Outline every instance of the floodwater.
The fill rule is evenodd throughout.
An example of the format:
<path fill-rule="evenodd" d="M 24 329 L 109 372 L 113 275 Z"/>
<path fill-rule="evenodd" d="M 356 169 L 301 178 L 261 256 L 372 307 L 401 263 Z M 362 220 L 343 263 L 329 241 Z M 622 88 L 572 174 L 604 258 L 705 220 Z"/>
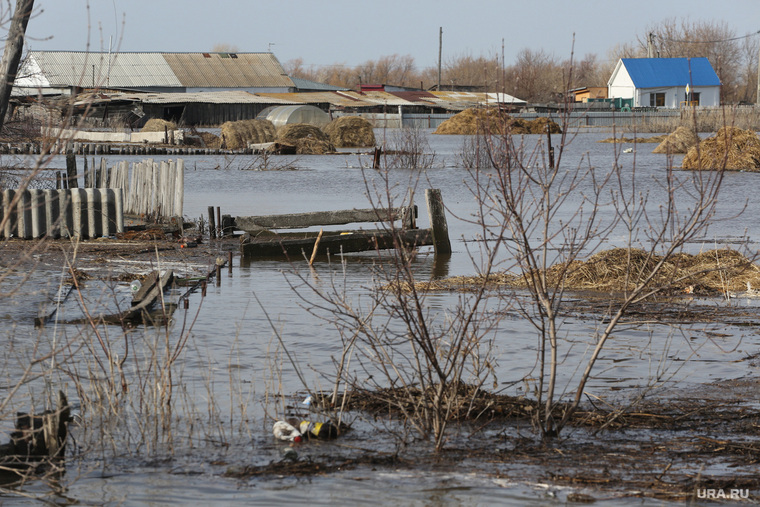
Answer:
<path fill-rule="evenodd" d="M 233 505 L 310 504 L 429 505 L 561 505 L 568 490 L 523 479 L 509 481 L 483 470 L 502 471 L 497 463 L 442 471 L 359 468 L 310 478 L 275 477 L 238 480 L 223 477 L 226 469 L 281 460 L 282 445 L 270 438 L 271 418 L 297 411 L 303 387 L 275 335 L 275 329 L 309 384 L 326 390 L 342 347 L 334 327 L 307 312 L 297 292 L 314 301 L 313 293 L 303 283 L 327 290 L 335 282 L 359 305 L 371 286 L 373 256 L 365 254 L 316 261 L 314 269 L 278 261 L 242 262 L 236 255 L 231 273 L 223 268 L 221 279 L 209 286 L 205 299 L 197 292 L 190 296 L 190 309 L 176 311 L 168 339 L 174 344 L 185 323 L 193 322 L 174 380 L 182 385 L 176 417 L 180 419 L 169 454 L 165 445 L 139 445 L 139 431 L 134 431 L 117 450 L 77 452 L 64 479 L 66 497 L 87 504 Z M 249 170 L 256 160 L 249 156 L 186 156 L 184 215 L 191 220 L 206 215 L 208 206 L 220 207 L 223 215 L 244 216 L 370 207 L 369 196 L 384 195 L 383 181 L 376 172 L 360 169 L 370 163 L 370 156 L 351 154 L 334 156 L 283 156 L 267 161 L 281 170 Z M 606 349 L 586 390 L 603 400 L 626 399 L 652 386 L 659 391 L 744 376 L 757 369 L 747 357 L 757 352 L 760 338 L 752 328 L 717 323 L 672 327 L 653 325 L 620 331 Z M 478 211 L 459 157 L 465 137 L 428 135 L 435 166 L 425 171 L 395 170 L 391 175 L 391 193 L 398 203 L 414 185 L 420 227 L 427 227 L 424 188 L 441 188 L 453 247 L 452 258 L 437 262 L 429 251 L 414 262 L 418 279 L 476 273 L 479 230 L 466 220 Z M 753 193 L 757 173 L 726 174 L 718 217 L 734 217 L 747 203 L 750 210 L 712 229 L 688 247 L 695 252 L 725 246 L 755 245 L 760 231 L 753 217 L 757 203 Z M 536 339 L 531 327 L 509 310 L 494 334 L 495 378 L 502 393 L 519 394 L 530 390 L 536 359 Z M 7 336 L 6 358 L 31 355 L 25 345 L 41 332 L 44 344 L 76 335 L 82 326 L 50 326 L 41 331 L 30 326 L 29 302 L 39 304 L 43 274 L 32 274 L 18 298 L 1 311 Z M 359 448 L 380 453 L 394 452 L 394 442 L 381 439 L 383 424 L 356 419 L 354 429 L 338 442 L 298 449 L 302 459 L 317 458 Z M 591 317 L 566 320 L 560 390 L 569 393 L 579 373 L 574 366 L 588 356 L 596 321 Z M 632 154 L 618 154 L 624 172 L 637 170 L 639 190 L 648 194 L 650 206 L 658 206 L 663 197 L 657 179 L 663 177 L 667 156 L 651 154 L 654 144 L 637 144 Z M 586 133 L 573 138 L 560 164 L 568 170 L 587 163 L 600 168 L 613 167 L 620 146 L 596 143 L 611 134 Z M 425 300 L 434 318 L 443 319 L 460 296 L 453 294 L 431 294 Z M 129 289 L 126 283 L 99 287 L 90 300 L 126 298 Z M 755 300 L 696 300 L 692 304 L 756 306 Z M 604 238 L 601 248 L 623 245 L 624 235 L 613 232 Z M 71 390 L 71 379 L 58 374 L 47 381 Z M 149 356 L 139 343 L 152 343 L 147 339 L 132 341 L 136 357 Z M 82 311 L 73 305 L 60 309 L 62 319 Z M 641 505 L 641 499 L 612 499 L 618 505 Z M 27 487 L 35 495 L 46 490 L 38 483 Z M 151 328 L 137 332 L 145 336 L 162 333 Z M 108 338 L 118 345 L 118 331 L 110 330 Z M 7 365 L 5 374 L 10 378 L 19 371 Z M 112 157 L 113 162 L 146 158 Z M 526 136 L 526 144 L 536 143 L 538 137 Z M 128 375 L 140 375 L 127 363 Z M 76 405 L 81 402 L 73 392 L 68 393 Z M 189 419 L 197 420 L 197 427 L 189 428 Z M 377 131 L 378 139 L 393 132 Z"/>

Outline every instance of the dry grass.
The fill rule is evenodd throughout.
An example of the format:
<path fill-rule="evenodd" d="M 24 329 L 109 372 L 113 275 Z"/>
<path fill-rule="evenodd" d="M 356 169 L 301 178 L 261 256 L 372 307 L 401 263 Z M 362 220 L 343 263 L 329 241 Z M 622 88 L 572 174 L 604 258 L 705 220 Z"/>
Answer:
<path fill-rule="evenodd" d="M 229 149 L 245 149 L 250 144 L 266 143 L 275 141 L 276 135 L 276 131 L 274 126 L 270 121 L 253 119 L 224 123 L 221 127 L 221 147 Z"/>
<path fill-rule="evenodd" d="M 451 135 L 475 135 L 485 133 L 498 134 L 503 133 L 506 127 L 509 133 L 517 135 L 526 134 L 536 134 L 545 133 L 549 128 L 551 133 L 561 133 L 561 129 L 557 123 L 547 118 L 537 118 L 533 120 L 526 120 L 519 118 L 514 118 L 493 108 L 482 109 L 470 108 L 455 115 L 439 125 L 434 134 Z"/>
<path fill-rule="evenodd" d="M 142 127 L 141 132 L 163 132 L 167 130 L 175 130 L 178 128 L 176 123 L 156 118 L 152 118 L 146 122 L 146 124 Z"/>
<path fill-rule="evenodd" d="M 693 129 L 683 126 L 679 126 L 676 130 L 665 138 L 653 151 L 653 153 L 671 154 L 682 153 L 687 153 L 692 146 L 699 144 L 700 140 L 697 134 Z"/>
<path fill-rule="evenodd" d="M 729 249 L 715 249 L 692 255 L 683 253 L 675 255 L 668 259 L 655 278 L 649 283 L 650 287 L 665 288 L 667 293 L 698 293 L 710 295 L 722 295 L 729 291 L 736 292 L 744 291 L 749 285 L 760 289 L 760 268 L 739 252 Z M 605 292 L 620 292 L 634 288 L 654 267 L 662 259 L 657 256 L 650 256 L 642 250 L 619 248 L 597 253 L 586 260 L 552 266 L 546 271 L 547 282 L 550 287 L 564 284 L 566 289 Z M 480 276 L 467 277 L 463 276 L 417 283 L 414 288 L 418 291 L 472 291 L 484 284 L 494 290 L 507 287 L 524 288 L 528 286 L 528 277 L 506 273 L 492 275 L 485 279 Z M 386 289 L 396 288 L 406 292 L 412 288 L 407 285 L 397 286 L 386 286 Z"/>
<path fill-rule="evenodd" d="M 324 127 L 324 131 L 327 135 L 334 146 L 339 147 L 374 147 L 376 143 L 373 127 L 369 121 L 363 118 L 354 116 L 344 116 L 334 120 Z"/>
<path fill-rule="evenodd" d="M 682 163 L 682 169 L 705 170 L 715 170 L 723 168 L 731 170 L 760 171 L 760 139 L 753 131 L 740 129 L 735 127 L 722 127 L 716 135 L 702 141 L 697 145 L 689 149 Z"/>
<path fill-rule="evenodd" d="M 308 124 L 287 124 L 279 129 L 276 142 L 285 145 L 296 146 L 296 154 L 321 154 L 335 152 L 335 147 L 330 141 L 327 135 L 316 126 Z"/>

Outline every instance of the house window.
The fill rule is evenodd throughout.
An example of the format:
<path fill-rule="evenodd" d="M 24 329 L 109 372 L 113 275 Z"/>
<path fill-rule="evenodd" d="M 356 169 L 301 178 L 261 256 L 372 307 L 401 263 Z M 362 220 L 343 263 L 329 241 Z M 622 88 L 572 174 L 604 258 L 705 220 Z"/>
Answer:
<path fill-rule="evenodd" d="M 698 92 L 691 92 L 687 94 L 686 95 L 686 100 L 688 105 L 693 105 L 697 106 L 700 105 L 700 93 Z"/>
<path fill-rule="evenodd" d="M 665 93 L 650 93 L 650 107 L 665 107 Z"/>

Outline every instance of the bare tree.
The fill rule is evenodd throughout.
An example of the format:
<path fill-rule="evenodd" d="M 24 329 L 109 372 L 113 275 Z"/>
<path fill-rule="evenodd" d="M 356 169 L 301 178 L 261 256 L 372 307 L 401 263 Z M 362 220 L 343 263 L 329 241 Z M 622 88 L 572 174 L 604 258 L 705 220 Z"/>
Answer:
<path fill-rule="evenodd" d="M 24 46 L 25 34 L 27 26 L 33 10 L 34 0 L 17 0 L 16 7 L 9 29 L 2 61 L 0 63 L 0 130 L 4 122 L 13 85 L 16 77 Z"/>
<path fill-rule="evenodd" d="M 565 168 L 562 161 L 564 152 L 572 141 L 565 122 L 557 147 L 552 149 L 550 137 L 534 146 L 525 145 L 523 138 L 504 133 L 484 136 L 480 145 L 490 156 L 493 174 L 485 174 L 480 170 L 471 170 L 471 187 L 480 206 L 479 223 L 489 250 L 503 249 L 510 268 L 515 271 L 530 295 L 531 304 L 520 307 L 519 311 L 532 325 L 537 335 L 537 399 L 540 410 L 534 417 L 543 434 L 548 437 L 558 435 L 571 419 L 578 407 L 597 360 L 608 342 L 612 340 L 625 315 L 633 306 L 671 286 L 675 279 L 663 284 L 661 278 L 666 265 L 691 239 L 701 236 L 714 218 L 724 171 L 686 173 L 667 166 L 656 183 L 663 190 L 655 205 L 651 205 L 648 194 L 639 190 L 636 169 L 624 171 L 616 161 L 612 169 L 595 167 L 585 157 L 577 166 Z M 613 231 L 626 238 L 625 255 L 626 284 L 620 297 L 611 300 L 608 312 L 600 321 L 584 364 L 567 366 L 582 372 L 576 387 L 567 386 L 574 393 L 568 403 L 562 402 L 558 382 L 561 358 L 570 345 L 564 341 L 563 323 L 568 304 L 565 297 L 570 278 L 580 260 L 596 251 Z"/>

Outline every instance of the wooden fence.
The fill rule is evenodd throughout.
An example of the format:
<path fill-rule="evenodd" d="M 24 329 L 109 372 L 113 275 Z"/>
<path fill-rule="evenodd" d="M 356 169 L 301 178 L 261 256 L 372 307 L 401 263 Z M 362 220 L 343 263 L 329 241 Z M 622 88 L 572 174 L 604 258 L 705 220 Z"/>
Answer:
<path fill-rule="evenodd" d="M 121 188 L 124 192 L 124 213 L 135 215 L 147 215 L 157 217 L 181 217 L 183 213 L 184 187 L 184 161 L 181 159 L 158 162 L 150 159 L 130 164 L 124 160 L 108 169 L 105 158 L 101 158 L 100 167 L 94 167 L 85 172 L 85 188 Z"/>

